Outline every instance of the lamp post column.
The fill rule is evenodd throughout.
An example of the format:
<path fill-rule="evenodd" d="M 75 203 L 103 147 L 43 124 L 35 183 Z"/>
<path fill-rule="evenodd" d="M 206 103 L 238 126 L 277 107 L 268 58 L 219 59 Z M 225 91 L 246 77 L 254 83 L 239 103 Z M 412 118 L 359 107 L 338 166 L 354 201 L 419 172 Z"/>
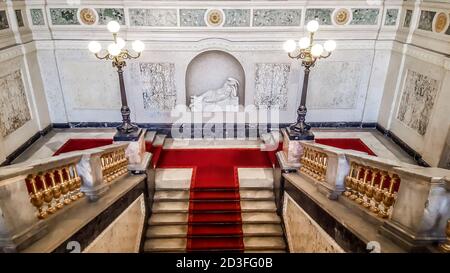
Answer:
<path fill-rule="evenodd" d="M 305 70 L 300 105 L 297 111 L 297 122 L 289 127 L 289 136 L 291 140 L 314 140 L 314 134 L 310 130 L 311 126 L 305 122 L 306 118 L 307 110 L 306 103 L 307 93 L 309 80 L 310 66 L 305 64 Z"/>
<path fill-rule="evenodd" d="M 122 106 L 121 107 L 122 120 L 122 124 L 118 127 L 117 128 L 119 132 L 123 134 L 127 134 L 138 130 L 138 127 L 132 124 L 131 123 L 130 115 L 131 111 L 130 110 L 127 101 L 127 97 L 124 82 L 123 75 L 123 71 L 122 67 L 119 66 L 117 69 L 119 80 L 121 99 Z"/>

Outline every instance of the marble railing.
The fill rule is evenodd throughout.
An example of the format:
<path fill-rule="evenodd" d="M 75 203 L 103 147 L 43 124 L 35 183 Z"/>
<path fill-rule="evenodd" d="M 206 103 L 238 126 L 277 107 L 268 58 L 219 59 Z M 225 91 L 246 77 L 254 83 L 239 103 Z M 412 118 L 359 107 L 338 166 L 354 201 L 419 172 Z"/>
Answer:
<path fill-rule="evenodd" d="M 113 144 L 107 146 L 78 152 L 74 152 L 36 161 L 32 161 L 0 168 L 0 252 L 18 251 L 44 235 L 49 230 L 49 224 L 58 221 L 58 217 L 64 217 L 65 211 L 81 204 L 86 205 L 96 201 L 116 182 L 128 173 L 128 159 L 125 154 L 128 144 Z M 87 201 L 79 201 L 87 198 Z"/>
<path fill-rule="evenodd" d="M 345 205 L 350 209 L 375 224 L 379 225 L 379 231 L 408 249 L 436 242 L 445 241 L 446 237 L 445 233 L 447 221 L 450 217 L 450 170 L 435 168 L 427 168 L 373 156 L 362 153 L 340 149 L 308 142 L 302 142 L 303 154 L 300 161 L 301 165 L 299 172 L 309 180 L 315 183 L 319 191 L 325 194 L 330 198 Z"/>

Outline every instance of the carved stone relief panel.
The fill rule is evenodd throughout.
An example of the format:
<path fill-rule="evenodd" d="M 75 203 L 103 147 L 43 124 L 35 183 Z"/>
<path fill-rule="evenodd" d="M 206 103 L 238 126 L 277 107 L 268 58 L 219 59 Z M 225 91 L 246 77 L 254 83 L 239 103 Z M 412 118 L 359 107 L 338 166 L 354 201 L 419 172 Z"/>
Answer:
<path fill-rule="evenodd" d="M 432 31 L 433 25 L 433 21 L 434 17 L 436 14 L 436 12 L 432 11 L 430 11 L 422 10 L 420 15 L 418 29 L 429 31 Z"/>
<path fill-rule="evenodd" d="M 175 65 L 172 63 L 140 63 L 139 66 L 140 76 L 143 87 L 143 97 L 144 109 L 155 111 L 170 111 L 176 106 L 176 90 L 174 78 Z"/>
<path fill-rule="evenodd" d="M 254 102 L 258 107 L 271 108 L 277 108 L 281 110 L 287 110 L 287 97 L 288 89 L 287 87 L 289 78 L 290 68 L 290 64 L 278 64 L 274 63 L 272 64 L 256 64 L 256 70 L 255 95 Z"/>
<path fill-rule="evenodd" d="M 255 9 L 253 16 L 253 26 L 257 27 L 268 26 L 300 26 L 301 20 L 301 9 Z"/>
<path fill-rule="evenodd" d="M 397 119 L 421 135 L 425 135 L 438 91 L 438 81 L 427 76 L 408 69 L 402 95 L 397 115 Z"/>
<path fill-rule="evenodd" d="M 31 120 L 31 116 L 23 83 L 21 72 L 18 70 L 0 78 L 0 107 L 1 111 L 0 120 L 0 132 L 1 136 L 5 137 L 24 125 L 27 121 Z"/>
<path fill-rule="evenodd" d="M 45 25 L 45 21 L 44 14 L 42 9 L 30 9 L 30 13 L 33 25 Z"/>
<path fill-rule="evenodd" d="M 169 27 L 177 27 L 177 9 L 129 9 L 130 19 L 130 24 L 133 26 L 148 26 Z"/>

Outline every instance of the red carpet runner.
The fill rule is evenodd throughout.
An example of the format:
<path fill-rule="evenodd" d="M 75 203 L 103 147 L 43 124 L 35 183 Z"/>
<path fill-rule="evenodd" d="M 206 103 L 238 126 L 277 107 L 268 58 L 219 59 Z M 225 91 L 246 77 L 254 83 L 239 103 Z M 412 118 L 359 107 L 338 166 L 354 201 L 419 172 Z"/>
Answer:
<path fill-rule="evenodd" d="M 267 152 L 256 149 L 174 149 L 162 151 L 157 168 L 181 168 L 192 167 L 194 170 L 190 189 L 187 252 L 212 250 L 229 251 L 244 251 L 239 188 L 239 183 L 237 175 L 237 168 L 271 168 L 272 164 Z"/>

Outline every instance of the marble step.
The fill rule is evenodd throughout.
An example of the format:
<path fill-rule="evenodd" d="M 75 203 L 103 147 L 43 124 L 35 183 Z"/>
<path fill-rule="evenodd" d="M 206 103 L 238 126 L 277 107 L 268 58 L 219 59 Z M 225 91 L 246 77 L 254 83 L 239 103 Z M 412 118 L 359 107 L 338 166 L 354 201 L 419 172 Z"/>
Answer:
<path fill-rule="evenodd" d="M 172 190 L 158 190 L 155 192 L 154 201 L 188 201 L 190 198 L 190 192 L 187 190 L 179 190 L 176 189 Z M 274 194 L 272 189 L 240 189 L 240 196 L 241 200 L 264 200 L 268 201 L 270 200 L 274 200 Z"/>
<path fill-rule="evenodd" d="M 156 201 L 188 201 L 190 196 L 190 194 L 189 190 L 158 190 L 155 192 L 154 199 Z"/>
<path fill-rule="evenodd" d="M 157 238 L 153 239 L 147 239 L 144 244 L 144 251 L 147 252 L 185 252 L 186 250 L 186 245 L 187 239 L 185 238 Z"/>
<path fill-rule="evenodd" d="M 257 236 L 283 236 L 283 231 L 280 224 L 243 224 L 242 229 L 243 227 L 244 236 L 252 237 Z"/>
<path fill-rule="evenodd" d="M 281 223 L 281 220 L 279 216 L 274 212 L 253 212 L 251 213 L 242 213 L 242 222 L 245 223 L 263 224 L 270 223 L 277 224 Z"/>
<path fill-rule="evenodd" d="M 273 237 L 244 237 L 244 242 L 245 250 L 248 251 L 252 250 L 253 251 L 274 250 L 282 250 L 286 251 L 286 245 L 284 240 L 282 236 L 275 236 Z"/>
<path fill-rule="evenodd" d="M 186 238 L 188 231 L 188 227 L 185 223 L 185 225 L 172 225 L 150 226 L 147 230 L 146 234 L 147 238 Z M 243 227 L 244 236 L 283 236 L 283 232 L 279 224 L 243 224 L 242 229 Z"/>
<path fill-rule="evenodd" d="M 266 201 L 252 200 L 248 200 L 246 201 L 241 201 L 241 211 L 244 212 L 269 212 L 273 211 L 274 212 L 276 211 L 276 207 L 274 202 L 272 201 Z"/>
<path fill-rule="evenodd" d="M 152 214 L 152 215 L 148 221 L 149 226 L 162 225 L 183 225 L 187 224 L 188 220 L 188 213 L 159 213 L 157 214 Z"/>
<path fill-rule="evenodd" d="M 268 168 L 239 168 L 238 171 L 239 182 L 240 188 L 248 189 L 255 188 L 273 188 L 273 170 Z"/>
<path fill-rule="evenodd" d="M 157 201 L 153 203 L 152 211 L 155 213 L 172 212 L 189 212 L 189 202 L 185 201 Z M 248 201 L 241 201 L 241 212 L 266 212 L 276 211 L 276 207 L 274 202 L 272 201 L 246 200 Z"/>
<path fill-rule="evenodd" d="M 182 225 L 187 224 L 188 220 L 188 213 L 154 213 L 148 221 L 149 226 L 170 225 Z M 242 212 L 242 222 L 245 224 L 281 224 L 281 219 L 277 214 L 273 212 L 254 212 L 250 213 Z"/>
<path fill-rule="evenodd" d="M 158 213 L 177 212 L 188 212 L 189 206 L 189 202 L 185 201 L 157 201 L 153 203 L 152 210 L 153 213 Z"/>
<path fill-rule="evenodd" d="M 146 234 L 147 238 L 185 238 L 187 235 L 188 227 L 185 223 L 185 225 L 174 225 L 154 226 L 150 226 L 147 230 Z"/>
<path fill-rule="evenodd" d="M 160 190 L 174 189 L 183 190 L 189 190 L 191 182 L 192 174 L 192 169 L 165 168 L 163 169 L 156 169 L 155 180 L 155 186 L 157 191 Z"/>
<path fill-rule="evenodd" d="M 241 200 L 252 200 L 256 199 L 261 200 L 274 200 L 275 198 L 274 194 L 272 189 L 241 189 L 240 192 L 240 196 Z"/>

